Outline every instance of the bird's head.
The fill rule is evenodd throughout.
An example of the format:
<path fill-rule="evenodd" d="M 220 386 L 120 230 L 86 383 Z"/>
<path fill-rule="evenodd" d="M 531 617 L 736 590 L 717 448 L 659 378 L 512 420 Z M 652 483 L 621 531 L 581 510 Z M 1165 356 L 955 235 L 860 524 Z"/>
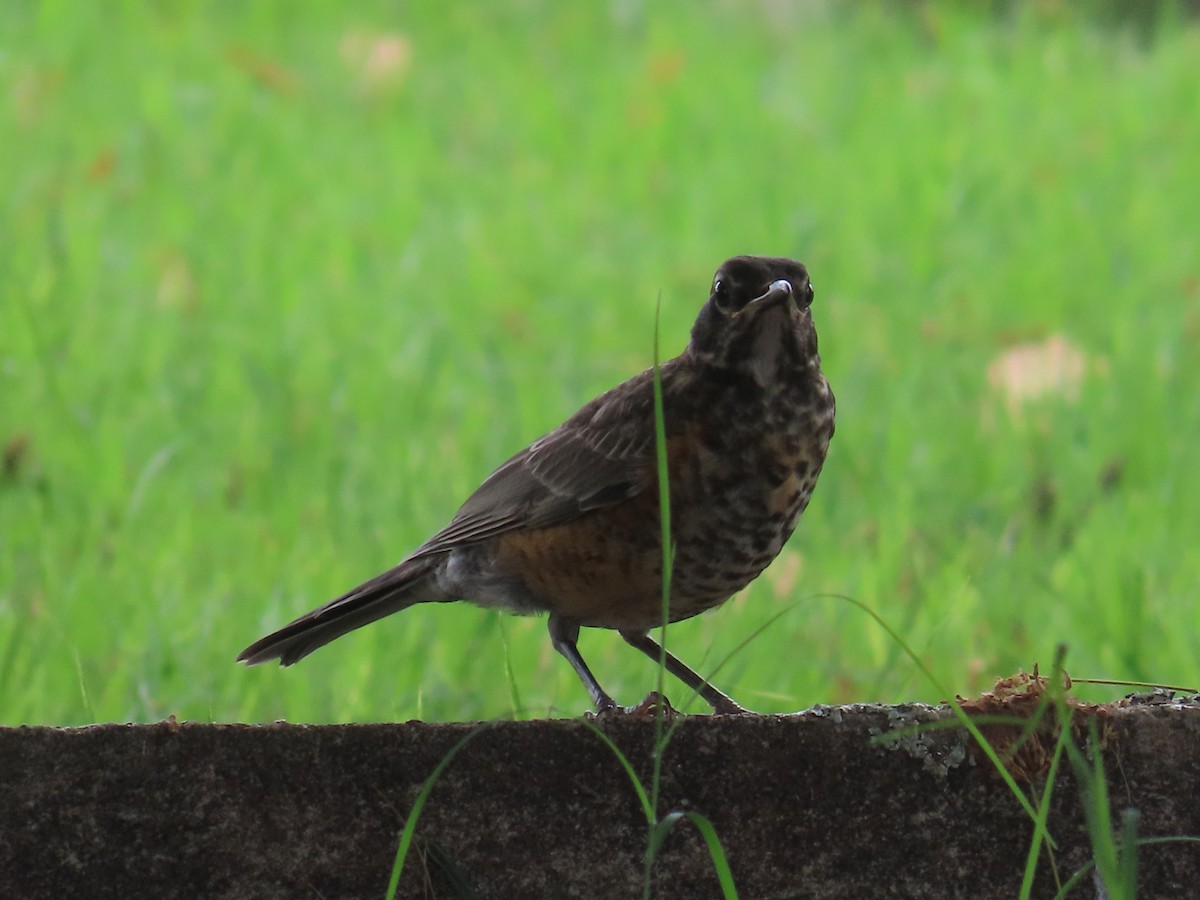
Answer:
<path fill-rule="evenodd" d="M 819 363 L 817 352 L 817 338 L 809 308 L 815 295 L 804 264 L 785 258 L 739 256 L 725 261 L 716 272 L 708 300 L 701 310 L 693 327 L 689 352 L 699 360 L 717 367 L 749 374 L 765 387 L 791 372 Z"/>

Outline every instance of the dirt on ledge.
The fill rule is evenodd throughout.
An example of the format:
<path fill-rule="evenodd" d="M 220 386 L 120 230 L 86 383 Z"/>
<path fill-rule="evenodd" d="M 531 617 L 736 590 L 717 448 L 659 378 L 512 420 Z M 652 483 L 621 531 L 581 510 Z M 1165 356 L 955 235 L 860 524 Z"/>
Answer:
<path fill-rule="evenodd" d="M 592 726 L 607 735 L 649 785 L 655 724 L 627 717 L 569 720 L 436 725 L 420 723 L 336 726 L 175 724 L 0 728 L 0 897 L 384 897 L 401 828 L 425 779 L 462 737 L 475 734 L 432 788 L 401 883 L 401 897 L 560 898 L 634 898 L 642 896 L 648 825 L 629 774 Z M 700 812 L 716 826 L 741 898 L 1016 897 L 1033 829 L 1028 816 L 959 726 L 911 730 L 917 723 L 949 723 L 953 715 L 944 706 L 821 706 L 790 716 L 682 718 L 664 754 L 659 815 L 678 810 Z M 1103 758 L 1115 817 L 1130 806 L 1140 812 L 1139 836 L 1200 835 L 1200 702 L 1157 698 L 1093 709 L 1103 720 Z M 718 898 L 720 890 L 706 844 L 685 819 L 669 835 L 651 869 L 655 898 Z M 1058 878 L 1064 880 L 1093 858 L 1079 788 L 1065 761 L 1053 789 L 1050 825 Z M 1144 846 L 1138 857 L 1140 897 L 1194 898 L 1200 884 L 1200 843 Z M 1053 897 L 1057 883 L 1043 850 L 1033 897 Z M 1097 885 L 1090 874 L 1069 897 L 1096 897 Z M 1036 767 L 1028 773 L 1040 796 L 1046 785 Z"/>

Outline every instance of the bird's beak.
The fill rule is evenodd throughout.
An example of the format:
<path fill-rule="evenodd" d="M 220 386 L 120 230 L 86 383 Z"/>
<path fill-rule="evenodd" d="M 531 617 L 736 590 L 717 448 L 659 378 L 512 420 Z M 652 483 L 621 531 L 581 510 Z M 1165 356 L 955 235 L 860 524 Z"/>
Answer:
<path fill-rule="evenodd" d="M 790 282 L 784 279 L 780 279 L 771 283 L 765 293 L 749 302 L 738 312 L 736 317 L 742 317 L 749 313 L 755 314 L 789 300 L 793 297 L 794 289 Z"/>

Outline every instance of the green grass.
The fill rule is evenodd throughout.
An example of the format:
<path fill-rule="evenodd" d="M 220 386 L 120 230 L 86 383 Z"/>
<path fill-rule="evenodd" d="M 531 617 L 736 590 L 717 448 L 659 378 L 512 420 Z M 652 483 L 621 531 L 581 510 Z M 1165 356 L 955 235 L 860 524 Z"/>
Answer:
<path fill-rule="evenodd" d="M 743 704 L 767 712 L 849 700 L 940 699 L 883 630 L 839 594 L 877 609 L 951 689 L 966 694 L 1069 644 L 1072 675 L 1197 683 L 1200 391 L 1200 114 L 1193 78 L 1200 28 L 1167 15 L 1150 36 L 1043 4 L 996 16 L 947 4 L 834 8 L 718 4 L 701 16 L 690 3 L 515 4 L 502 11 L 438 4 L 5 4 L 0 28 L 0 443 L 9 449 L 0 478 L 0 722 L 158 720 L 488 719 L 511 711 L 509 664 L 526 715 L 579 713 L 588 699 L 536 619 L 508 620 L 466 605 L 420 607 L 339 641 L 292 670 L 239 668 L 232 657 L 253 639 L 391 564 L 442 524 L 490 469 L 603 389 L 651 364 L 656 299 L 661 296 L 663 357 L 679 350 L 719 261 L 738 252 L 794 254 L 812 269 L 825 366 L 839 399 L 838 433 L 812 504 L 784 556 L 737 601 L 671 631 L 671 650 L 708 672 L 769 617 L 790 609 L 724 666 L 716 682 Z M 1059 335 L 1088 360 L 1076 395 L 1036 399 L 1014 417 L 987 378 L 989 362 L 1015 345 Z M 654 667 L 610 633 L 586 632 L 581 648 L 606 689 L 630 703 L 654 685 Z M 364 81 L 365 47 L 389 35 L 401 65 L 379 81 Z"/>

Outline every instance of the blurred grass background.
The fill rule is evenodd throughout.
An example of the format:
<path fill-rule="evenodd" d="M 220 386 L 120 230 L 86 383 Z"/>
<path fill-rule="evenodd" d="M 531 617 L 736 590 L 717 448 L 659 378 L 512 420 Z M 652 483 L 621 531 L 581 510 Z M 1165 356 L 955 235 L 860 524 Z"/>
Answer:
<path fill-rule="evenodd" d="M 735 253 L 793 254 L 811 267 L 825 367 L 839 399 L 838 434 L 812 504 L 789 547 L 761 579 L 721 611 L 671 628 L 671 648 L 709 672 L 776 613 L 784 614 L 722 667 L 717 684 L 762 712 L 831 702 L 941 698 L 874 622 L 838 595 L 865 602 L 899 630 L 950 690 L 968 694 L 1067 645 L 1072 675 L 1199 683 L 1200 195 L 1200 29 L 1180 5 L 1100 4 L 661 2 L 442 4 L 4 3 L 0 24 L 0 721 L 69 724 L 100 720 L 349 720 L 578 714 L 587 697 L 537 621 L 459 605 L 420 607 L 338 641 L 294 669 L 236 667 L 232 659 L 245 644 L 395 562 L 445 521 L 488 471 L 594 395 L 651 363 L 655 303 L 661 298 L 664 357 L 681 350 L 717 263 Z M 629 703 L 652 687 L 654 667 L 609 632 L 587 631 L 580 645 L 604 686 Z"/>

